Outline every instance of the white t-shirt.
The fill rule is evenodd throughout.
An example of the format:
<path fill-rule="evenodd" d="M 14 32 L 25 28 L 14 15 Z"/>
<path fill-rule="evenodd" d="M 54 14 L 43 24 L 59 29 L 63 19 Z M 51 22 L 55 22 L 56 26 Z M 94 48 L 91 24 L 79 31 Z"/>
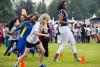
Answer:
<path fill-rule="evenodd" d="M 91 28 L 91 32 L 93 36 L 94 35 L 96 34 L 96 29 L 95 28 Z"/>
<path fill-rule="evenodd" d="M 86 28 L 87 32 L 87 35 L 90 36 L 91 29 L 88 27 Z"/>
<path fill-rule="evenodd" d="M 9 40 L 18 40 L 19 38 L 19 31 L 17 31 L 11 36 L 10 36 Z M 11 32 L 14 32 L 16 30 L 16 26 L 13 26 L 13 29 L 12 27 Z"/>
<path fill-rule="evenodd" d="M 33 27 L 31 33 L 28 35 L 27 40 L 29 43 L 33 44 L 39 41 L 39 37 L 33 33 L 35 32 L 39 32 L 40 24 L 40 22 L 37 22 Z"/>

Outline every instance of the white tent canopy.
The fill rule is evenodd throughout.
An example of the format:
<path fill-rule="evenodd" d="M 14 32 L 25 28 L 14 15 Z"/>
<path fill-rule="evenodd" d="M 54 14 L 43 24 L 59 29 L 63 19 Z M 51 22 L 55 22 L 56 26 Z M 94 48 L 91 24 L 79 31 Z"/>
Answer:
<path fill-rule="evenodd" d="M 94 13 L 93 16 L 90 18 L 88 19 L 96 18 L 96 15 Z"/>

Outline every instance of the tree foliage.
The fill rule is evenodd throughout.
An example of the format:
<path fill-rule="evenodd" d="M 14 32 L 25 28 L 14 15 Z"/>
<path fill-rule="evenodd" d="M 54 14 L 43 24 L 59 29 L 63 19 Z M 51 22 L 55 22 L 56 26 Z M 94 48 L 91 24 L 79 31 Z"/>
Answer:
<path fill-rule="evenodd" d="M 51 18 L 55 17 L 53 18 L 57 19 L 58 9 L 59 0 L 53 0 L 49 6 L 48 5 L 47 12 L 50 16 Z"/>
<path fill-rule="evenodd" d="M 72 13 L 74 16 L 75 17 L 78 19 L 83 19 L 91 17 L 95 12 L 98 7 L 97 4 L 98 3 L 94 0 L 73 0 L 70 5 L 70 6 Z M 74 13 L 73 14 L 73 12 L 74 12 Z"/>
<path fill-rule="evenodd" d="M 12 4 L 10 0 L 0 0 L 0 20 L 4 20 L 7 21 L 11 19 L 15 16 L 14 10 L 12 8 Z"/>
<path fill-rule="evenodd" d="M 27 2 L 26 2 L 22 0 L 21 1 L 19 5 L 16 5 L 16 13 L 19 17 L 21 15 L 21 11 L 22 9 L 26 9 L 28 15 L 36 11 L 36 6 L 35 8 L 36 5 L 32 3 L 32 1 L 31 0 L 27 0 Z"/>
<path fill-rule="evenodd" d="M 38 2 L 37 11 L 38 13 L 42 14 L 46 12 L 46 4 L 44 2 L 40 2 L 39 4 Z"/>
<path fill-rule="evenodd" d="M 74 15 L 75 19 L 86 19 L 92 17 L 92 15 L 96 14 L 96 16 L 100 16 L 100 0 L 66 0 L 69 4 L 68 5 L 68 9 L 65 11 L 68 13 L 69 17 L 73 17 Z M 58 7 L 59 0 L 53 0 L 53 1 L 49 6 L 47 10 L 51 17 L 56 17 L 57 15 L 57 11 L 58 13 L 57 9 L 57 5 Z"/>

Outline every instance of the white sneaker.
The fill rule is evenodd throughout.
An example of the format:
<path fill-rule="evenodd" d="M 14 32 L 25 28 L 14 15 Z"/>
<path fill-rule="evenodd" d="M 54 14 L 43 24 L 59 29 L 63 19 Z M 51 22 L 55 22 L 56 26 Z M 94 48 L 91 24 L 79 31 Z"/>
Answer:
<path fill-rule="evenodd" d="M 77 62 L 81 62 L 81 60 L 82 59 L 78 58 L 73 59 Z"/>

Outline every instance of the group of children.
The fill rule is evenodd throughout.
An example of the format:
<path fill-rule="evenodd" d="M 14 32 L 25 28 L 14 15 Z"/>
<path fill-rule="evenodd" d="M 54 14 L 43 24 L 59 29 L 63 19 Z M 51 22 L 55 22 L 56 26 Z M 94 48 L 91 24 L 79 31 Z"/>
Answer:
<path fill-rule="evenodd" d="M 28 55 L 30 51 L 33 55 L 35 50 L 36 49 L 39 54 L 40 60 L 39 67 L 45 67 L 47 66 L 43 64 L 43 60 L 44 56 L 47 57 L 48 57 L 48 44 L 50 36 L 50 23 L 49 25 L 50 16 L 46 13 L 43 14 L 39 17 L 37 13 L 34 13 L 29 16 L 28 17 L 25 9 L 22 9 L 22 13 L 20 19 L 21 19 L 21 23 L 19 23 L 18 18 L 17 16 L 13 21 L 10 26 L 10 31 L 6 33 L 11 36 L 10 37 L 9 39 L 10 41 L 10 45 L 5 52 L 4 55 L 8 55 L 9 56 L 12 52 L 16 52 L 17 50 L 17 53 L 18 57 L 16 62 L 14 66 L 14 67 L 18 67 L 19 62 L 27 56 L 28 56 Z M 54 57 L 53 56 L 53 61 L 56 62 L 57 62 L 57 58 L 62 51 L 63 51 L 66 46 L 66 43 L 70 42 L 71 43 L 71 47 L 74 55 L 75 61 L 81 61 L 79 57 L 78 59 L 77 52 L 77 50 L 75 44 L 75 40 L 73 35 L 69 27 L 68 26 L 69 24 L 73 24 L 73 21 L 68 21 L 68 16 L 65 10 L 66 5 L 66 1 L 65 0 L 61 2 L 60 3 L 58 9 L 59 10 L 58 19 L 58 26 L 59 24 L 58 28 L 61 39 L 61 44 Z"/>

